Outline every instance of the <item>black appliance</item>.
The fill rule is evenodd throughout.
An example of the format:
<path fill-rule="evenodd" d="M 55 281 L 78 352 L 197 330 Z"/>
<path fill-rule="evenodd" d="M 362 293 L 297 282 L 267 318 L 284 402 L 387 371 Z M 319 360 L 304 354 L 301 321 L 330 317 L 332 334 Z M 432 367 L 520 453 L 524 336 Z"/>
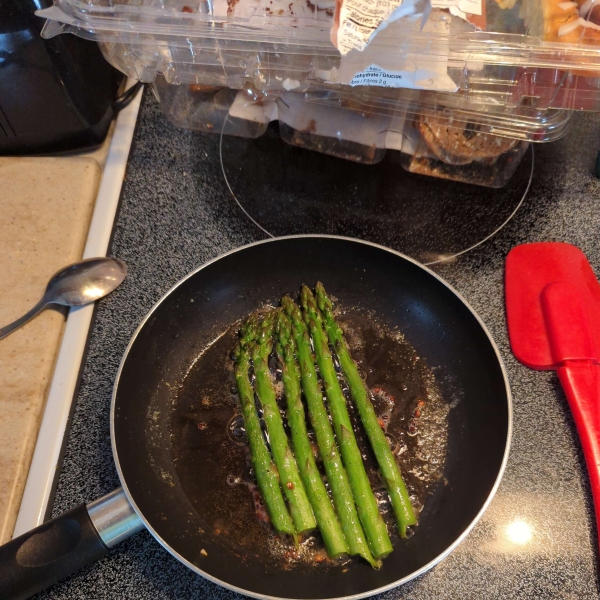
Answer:
<path fill-rule="evenodd" d="M 43 154 L 89 149 L 100 145 L 105 138 L 113 115 L 113 104 L 124 76 L 105 61 L 97 44 L 71 35 L 63 35 L 44 40 L 40 35 L 45 20 L 34 15 L 34 11 L 52 5 L 51 0 L 0 0 L 0 155 Z"/>

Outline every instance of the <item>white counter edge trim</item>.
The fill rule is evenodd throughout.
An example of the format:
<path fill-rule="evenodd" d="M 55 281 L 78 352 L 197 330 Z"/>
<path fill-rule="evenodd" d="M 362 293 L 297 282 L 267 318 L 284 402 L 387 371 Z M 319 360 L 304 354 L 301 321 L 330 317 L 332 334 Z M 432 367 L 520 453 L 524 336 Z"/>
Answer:
<path fill-rule="evenodd" d="M 94 309 L 93 305 L 70 309 L 67 320 L 33 456 L 13 534 L 14 538 L 40 525 L 44 520 L 60 456 L 61 449 L 74 396 Z M 111 236 L 142 95 L 138 93 L 137 97 L 118 115 L 114 132 L 99 187 L 83 257 L 88 258 L 106 255 Z"/>

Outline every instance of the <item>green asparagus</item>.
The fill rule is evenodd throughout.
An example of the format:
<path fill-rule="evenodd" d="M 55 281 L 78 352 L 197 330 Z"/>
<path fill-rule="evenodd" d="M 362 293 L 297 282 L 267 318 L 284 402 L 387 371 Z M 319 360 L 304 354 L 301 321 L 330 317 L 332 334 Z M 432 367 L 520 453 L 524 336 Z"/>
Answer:
<path fill-rule="evenodd" d="M 362 422 L 374 452 L 390 497 L 401 537 L 406 537 L 407 527 L 416 524 L 417 520 L 411 504 L 407 490 L 396 461 L 391 451 L 370 399 L 368 390 L 358 371 L 345 342 L 342 330 L 337 323 L 333 315 L 333 305 L 321 283 L 317 283 L 316 290 L 317 304 L 324 317 L 324 323 L 329 339 L 339 358 L 343 373 L 359 413 Z"/>
<path fill-rule="evenodd" d="M 260 422 L 256 411 L 254 399 L 254 392 L 248 376 L 249 368 L 249 348 L 240 344 L 236 349 L 236 355 L 235 376 L 242 410 L 242 414 L 249 444 L 252 463 L 254 468 L 259 490 L 263 497 L 268 514 L 276 531 L 292 535 L 296 540 L 296 531 L 282 495 L 278 471 L 273 463 L 262 433 Z"/>
<path fill-rule="evenodd" d="M 301 397 L 300 374 L 295 356 L 295 343 L 291 333 L 291 324 L 284 312 L 278 311 L 277 320 L 277 331 L 278 337 L 277 352 L 282 365 L 282 378 L 284 385 L 287 407 L 286 412 L 288 424 L 290 429 L 293 447 L 302 480 L 313 509 L 328 555 L 333 558 L 349 552 L 348 545 L 332 504 L 316 464 L 306 427 L 305 413 Z"/>
<path fill-rule="evenodd" d="M 287 499 L 290 513 L 298 533 L 306 532 L 316 527 L 316 521 L 299 473 L 295 458 L 289 446 L 276 398 L 276 394 L 269 370 L 268 362 L 273 346 L 273 339 L 275 320 L 275 311 L 271 311 L 265 315 L 256 333 L 257 341 L 252 348 L 252 356 L 254 363 L 255 384 L 257 395 L 263 409 L 263 417 L 267 427 L 274 462 L 279 472 L 284 492 Z M 255 327 L 256 320 L 250 325 Z"/>
<path fill-rule="evenodd" d="M 385 557 L 393 550 L 385 523 L 379 511 L 377 501 L 372 491 L 352 427 L 346 405 L 346 401 L 337 378 L 333 361 L 328 345 L 327 336 L 323 329 L 322 318 L 314 297 L 308 286 L 302 286 L 301 299 L 305 320 L 308 324 L 313 338 L 315 353 L 323 381 L 337 438 L 345 467 L 347 471 L 359 516 L 372 552 L 376 560 Z"/>
<path fill-rule="evenodd" d="M 296 342 L 301 373 L 301 381 L 308 408 L 309 416 L 316 437 L 317 443 L 331 489 L 333 499 L 348 545 L 350 554 L 361 556 L 377 569 L 381 566 L 381 562 L 374 559 L 366 540 L 364 532 L 357 513 L 349 481 L 336 445 L 335 439 L 323 401 L 323 394 L 317 375 L 308 331 L 299 308 L 289 297 L 284 297 L 281 303 L 292 324 L 292 334 Z"/>

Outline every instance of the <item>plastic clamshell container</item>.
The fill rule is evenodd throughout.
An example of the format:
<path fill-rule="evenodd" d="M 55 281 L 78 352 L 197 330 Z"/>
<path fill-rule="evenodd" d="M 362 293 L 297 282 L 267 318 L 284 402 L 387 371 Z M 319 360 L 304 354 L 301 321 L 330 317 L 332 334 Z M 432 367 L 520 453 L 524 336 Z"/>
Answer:
<path fill-rule="evenodd" d="M 514 173 L 529 146 L 528 141 L 499 136 L 489 133 L 487 126 L 476 122 L 473 115 L 461 115 L 445 109 L 428 116 L 421 113 L 415 118 L 406 111 L 397 111 L 393 114 L 368 113 L 353 105 L 344 108 L 309 102 L 300 94 L 288 93 L 278 100 L 279 131 L 283 140 L 295 146 L 366 164 L 375 164 L 382 160 L 387 151 L 398 152 L 401 166 L 409 172 L 489 187 L 500 188 L 507 184 Z"/>
<path fill-rule="evenodd" d="M 458 126 L 462 123 L 475 124 L 481 132 L 533 142 L 549 142 L 560 138 L 567 132 L 572 111 L 554 109 L 540 110 L 526 106 L 510 109 L 492 105 L 473 105 L 465 109 L 456 95 L 400 89 L 386 91 L 385 96 L 370 88 L 357 89 L 341 86 L 334 90 L 301 93 L 291 92 L 265 94 L 248 87 L 236 91 L 228 88 L 198 84 L 171 85 L 160 75 L 153 84 L 153 89 L 167 118 L 176 126 L 198 131 L 252 138 L 263 134 L 270 121 L 278 119 L 297 132 L 314 132 L 316 122 L 327 128 L 324 135 L 348 142 L 352 140 L 371 146 L 386 147 L 381 135 L 391 136 L 396 129 L 401 135 L 404 119 L 451 120 Z M 297 133 L 293 136 L 302 144 L 301 135 Z"/>
<path fill-rule="evenodd" d="M 398 97 L 394 109 L 385 110 L 369 107 L 364 98 L 289 92 L 276 96 L 262 95 L 249 88 L 235 92 L 226 88 L 210 88 L 196 84 L 172 86 L 159 77 L 154 84 L 154 89 L 169 120 L 176 125 L 199 131 L 253 138 L 263 134 L 271 121 L 278 120 L 280 134 L 283 140 L 295 146 L 364 164 L 377 164 L 388 151 L 398 152 L 400 164 L 408 171 L 493 187 L 501 187 L 508 182 L 531 141 L 547 141 L 556 139 L 567 131 L 571 112 L 555 110 L 545 111 L 521 110 L 519 122 L 509 113 L 488 107 L 482 111 L 460 111 L 437 102 L 438 94 L 427 92 L 413 93 Z"/>
<path fill-rule="evenodd" d="M 107 0 L 56 0 L 55 5 L 36 14 L 48 18 L 43 34 L 48 37 L 65 32 L 98 41 L 108 61 L 134 79 L 152 83 L 160 72 L 168 83 L 205 85 L 241 89 L 248 85 L 261 92 L 307 91 L 349 83 L 365 66 L 366 55 L 355 50 L 343 57 L 330 41 L 330 31 L 336 6 L 335 0 Z M 560 2 L 553 0 L 481 0 L 479 17 L 469 20 L 434 7 L 424 27 L 414 18 L 397 19 L 373 39 L 367 50 L 384 59 L 386 69 L 400 74 L 393 84 L 408 88 L 462 93 L 462 104 L 484 103 L 514 107 L 524 104 L 538 108 L 600 109 L 600 24 L 600 5 L 596 8 L 592 1 Z M 422 77 L 424 71 L 434 75 Z M 557 25 L 566 20 L 568 26 Z"/>

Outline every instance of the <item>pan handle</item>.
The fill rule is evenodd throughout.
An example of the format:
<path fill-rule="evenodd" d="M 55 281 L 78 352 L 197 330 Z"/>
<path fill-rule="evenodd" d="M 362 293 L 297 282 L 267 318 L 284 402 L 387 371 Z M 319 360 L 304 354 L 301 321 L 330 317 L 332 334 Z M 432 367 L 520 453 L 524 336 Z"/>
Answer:
<path fill-rule="evenodd" d="M 129 503 L 123 490 L 119 488 L 87 506 L 83 504 L 0 546 L 0 597 L 4 600 L 21 600 L 29 597 L 104 556 L 113 545 L 142 529 L 143 524 Z"/>

